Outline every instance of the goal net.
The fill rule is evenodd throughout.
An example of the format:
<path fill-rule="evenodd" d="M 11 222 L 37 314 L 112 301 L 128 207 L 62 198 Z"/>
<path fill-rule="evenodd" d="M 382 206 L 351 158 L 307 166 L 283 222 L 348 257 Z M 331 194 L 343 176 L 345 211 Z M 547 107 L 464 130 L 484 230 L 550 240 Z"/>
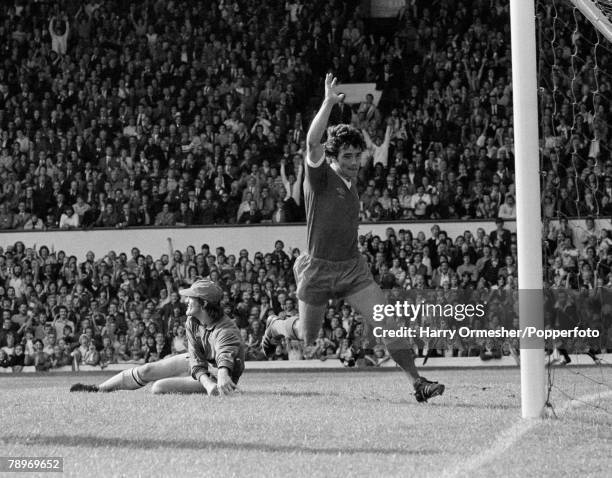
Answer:
<path fill-rule="evenodd" d="M 538 45 L 537 75 L 538 79 L 541 189 L 545 288 L 551 301 L 545 326 L 557 326 L 561 309 L 571 307 L 584 327 L 600 328 L 602 334 L 596 339 L 547 343 L 550 364 L 566 364 L 571 356 L 582 365 L 597 364 L 598 369 L 548 367 L 548 403 L 553 407 L 555 398 L 574 399 L 571 384 L 573 380 L 583 380 L 592 385 L 595 398 L 589 405 L 607 413 L 612 413 L 604 398 L 612 391 L 612 370 L 602 354 L 612 347 L 612 336 L 608 333 L 612 325 L 612 151 L 612 0 L 536 0 L 536 38 Z"/>

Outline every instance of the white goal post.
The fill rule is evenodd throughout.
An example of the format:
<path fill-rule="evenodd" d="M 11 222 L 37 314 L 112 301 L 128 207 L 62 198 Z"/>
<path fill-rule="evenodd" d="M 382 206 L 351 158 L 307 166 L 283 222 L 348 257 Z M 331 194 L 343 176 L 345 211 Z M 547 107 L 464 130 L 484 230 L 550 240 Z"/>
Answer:
<path fill-rule="evenodd" d="M 543 310 L 543 275 L 540 173 L 538 126 L 538 96 L 536 42 L 535 0 L 511 0 L 510 5 L 514 125 L 517 219 L 518 262 L 519 276 L 519 316 L 520 328 L 533 327 L 540 330 L 544 329 Z M 544 416 L 546 390 L 544 356 L 544 339 L 531 338 L 526 340 L 521 339 L 520 361 L 521 365 L 521 405 L 523 418 L 536 418 Z M 593 25 L 603 35 L 612 43 L 612 0 L 569 0 Z"/>
<path fill-rule="evenodd" d="M 544 322 L 541 297 L 543 284 L 540 196 L 537 77 L 535 6 L 534 0 L 511 0 L 510 5 L 513 96 L 516 190 L 516 204 L 518 260 L 519 312 L 520 328 L 533 327 L 542 330 Z M 520 340 L 521 394 L 522 418 L 539 418 L 543 416 L 545 403 L 544 339 Z"/>

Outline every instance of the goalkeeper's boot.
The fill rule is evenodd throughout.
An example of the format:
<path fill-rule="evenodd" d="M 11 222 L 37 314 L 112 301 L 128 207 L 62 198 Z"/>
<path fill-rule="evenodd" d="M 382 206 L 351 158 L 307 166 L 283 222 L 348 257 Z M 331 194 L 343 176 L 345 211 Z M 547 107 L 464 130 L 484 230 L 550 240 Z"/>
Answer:
<path fill-rule="evenodd" d="M 77 383 L 78 384 L 74 384 L 70 389 L 70 392 L 99 392 L 99 387 L 96 385 Z"/>
<path fill-rule="evenodd" d="M 419 377 L 414 383 L 415 393 L 415 397 L 418 402 L 427 402 L 429 399 L 444 394 L 445 386 L 436 382 L 429 381 L 423 377 Z"/>
<path fill-rule="evenodd" d="M 277 315 L 273 315 L 268 318 L 265 331 L 262 338 L 261 344 L 264 355 L 268 358 L 272 357 L 274 355 L 278 341 L 278 340 L 282 335 L 278 333 L 277 328 L 279 327 L 275 327 L 275 323 L 281 319 Z"/>

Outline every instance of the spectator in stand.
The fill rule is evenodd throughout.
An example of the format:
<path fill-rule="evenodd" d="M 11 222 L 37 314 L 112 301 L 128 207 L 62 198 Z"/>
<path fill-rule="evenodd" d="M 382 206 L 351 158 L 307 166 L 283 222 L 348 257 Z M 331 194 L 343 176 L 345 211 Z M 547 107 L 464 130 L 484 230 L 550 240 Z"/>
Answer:
<path fill-rule="evenodd" d="M 61 229 L 75 229 L 79 227 L 79 216 L 75 212 L 72 206 L 67 206 L 64 213 L 60 216 L 59 227 Z"/>
<path fill-rule="evenodd" d="M 179 354 L 187 352 L 187 342 L 186 331 L 184 325 L 178 325 L 176 333 L 172 341 L 171 350 L 172 354 Z"/>
<path fill-rule="evenodd" d="M 34 343 L 34 352 L 31 358 L 31 362 L 34 366 L 37 371 L 48 371 L 52 365 L 51 358 L 48 354 L 43 351 L 44 345 L 41 340 L 36 340 Z"/>
<path fill-rule="evenodd" d="M 5 337 L 5 345 L 0 348 L 8 357 L 11 361 L 15 353 L 15 335 L 12 333 L 8 333 Z"/>
<path fill-rule="evenodd" d="M 109 203 L 104 204 L 104 209 L 100 212 L 95 224 L 101 227 L 115 227 L 119 222 L 118 216 L 112 203 L 108 202 Z"/>
<path fill-rule="evenodd" d="M 44 221 L 40 218 L 39 218 L 35 212 L 33 212 L 30 217 L 28 221 L 24 224 L 23 229 L 26 230 L 44 230 L 46 226 L 45 227 Z"/>
<path fill-rule="evenodd" d="M 23 229 L 26 223 L 30 220 L 31 216 L 29 212 L 27 212 L 25 206 L 25 202 L 21 201 L 18 204 L 16 213 L 13 215 L 12 228 L 15 229 Z"/>
<path fill-rule="evenodd" d="M 516 208 L 514 200 L 514 196 L 510 194 L 507 194 L 504 203 L 500 205 L 498 213 L 498 217 L 504 219 L 516 219 Z"/>
<path fill-rule="evenodd" d="M 341 101 L 333 106 L 330 116 L 329 123 L 331 126 L 339 124 L 351 124 L 352 120 L 353 113 L 350 105 L 346 104 L 343 96 Z"/>
<path fill-rule="evenodd" d="M 384 138 L 377 143 L 375 138 L 374 142 L 365 128 L 362 131 L 367 147 L 370 152 L 374 166 L 381 164 L 383 168 L 386 168 L 388 164 L 389 149 L 391 137 L 391 124 L 388 124 L 385 131 Z M 363 158 L 362 160 L 362 166 L 363 164 Z"/>
<path fill-rule="evenodd" d="M 100 364 L 100 354 L 97 349 L 95 343 L 90 343 L 88 349 L 85 353 L 83 357 L 83 365 L 96 366 Z"/>
<path fill-rule="evenodd" d="M 55 346 L 52 361 L 52 368 L 58 368 L 68 366 L 70 366 L 72 362 L 72 359 L 69 354 L 65 347 L 60 344 Z"/>
<path fill-rule="evenodd" d="M 23 368 L 25 364 L 25 359 L 24 346 L 21 344 L 17 344 L 15 347 L 15 353 L 12 359 L 12 371 L 18 373 L 22 372 Z"/>
<path fill-rule="evenodd" d="M 171 346 L 167 342 L 163 334 L 161 333 L 156 333 L 152 343 L 148 338 L 147 347 L 147 352 L 145 355 L 145 362 L 147 363 L 157 361 L 162 359 L 171 353 Z"/>
<path fill-rule="evenodd" d="M 10 211 L 6 202 L 2 202 L 0 205 L 0 229 L 8 229 L 12 228 L 13 222 L 13 215 L 11 211 Z"/>
<path fill-rule="evenodd" d="M 13 361 L 11 357 L 2 349 L 0 349 L 0 368 L 7 369 L 11 368 L 13 364 Z"/>
<path fill-rule="evenodd" d="M 176 218 L 174 213 L 170 211 L 170 207 L 168 203 L 164 203 L 160 212 L 156 215 L 155 220 L 155 226 L 172 226 L 176 224 Z"/>
<path fill-rule="evenodd" d="M 73 210 L 78 217 L 80 223 L 81 223 L 86 212 L 92 208 L 87 202 L 86 203 L 82 194 L 78 194 L 76 197 L 76 202 L 72 205 Z"/>

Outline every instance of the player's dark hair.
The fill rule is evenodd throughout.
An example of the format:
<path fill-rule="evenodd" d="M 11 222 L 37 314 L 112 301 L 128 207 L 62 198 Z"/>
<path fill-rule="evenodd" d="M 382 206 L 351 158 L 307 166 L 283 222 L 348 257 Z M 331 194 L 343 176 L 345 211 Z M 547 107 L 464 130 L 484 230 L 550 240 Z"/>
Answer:
<path fill-rule="evenodd" d="M 215 322 L 221 319 L 223 315 L 223 311 L 221 308 L 220 304 L 218 304 L 207 302 L 205 306 L 204 305 L 204 309 L 212 321 Z"/>
<path fill-rule="evenodd" d="M 352 125 L 344 124 L 340 124 L 330 127 L 328 130 L 328 137 L 325 143 L 325 155 L 329 158 L 337 158 L 340 148 L 352 146 L 363 151 L 367 148 L 361 131 Z"/>

